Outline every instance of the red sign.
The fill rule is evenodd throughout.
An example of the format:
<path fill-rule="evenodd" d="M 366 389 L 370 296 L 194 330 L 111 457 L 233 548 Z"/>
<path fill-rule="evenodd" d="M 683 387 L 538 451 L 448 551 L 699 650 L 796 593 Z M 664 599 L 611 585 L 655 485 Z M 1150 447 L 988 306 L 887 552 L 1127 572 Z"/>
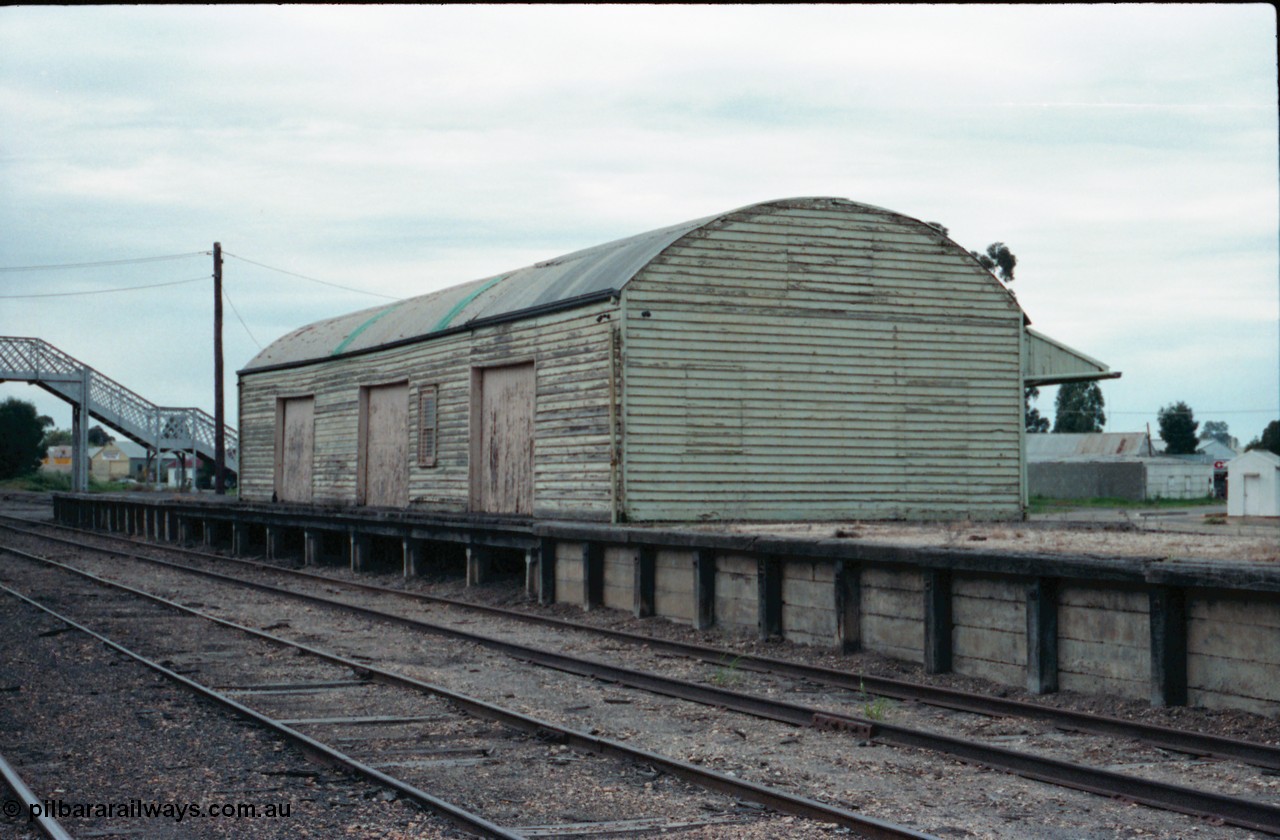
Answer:
<path fill-rule="evenodd" d="M 1214 470 L 1221 470 L 1225 469 L 1226 465 L 1224 461 L 1219 460 L 1214 462 Z"/>

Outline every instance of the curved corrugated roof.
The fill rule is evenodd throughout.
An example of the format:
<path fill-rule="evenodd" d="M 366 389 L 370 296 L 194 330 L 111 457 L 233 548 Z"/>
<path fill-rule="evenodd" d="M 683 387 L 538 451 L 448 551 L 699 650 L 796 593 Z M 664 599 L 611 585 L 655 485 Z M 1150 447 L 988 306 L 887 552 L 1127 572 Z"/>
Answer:
<path fill-rule="evenodd" d="M 679 238 L 727 214 L 719 214 L 603 244 L 505 273 L 421 296 L 311 324 L 279 338 L 250 361 L 244 371 L 295 363 L 373 348 L 454 329 L 477 320 L 496 318 L 618 291 L 645 266 Z"/>
<path fill-rule="evenodd" d="M 898 216 L 891 211 L 838 198 L 797 198 L 764 202 L 599 245 L 509 272 L 424 295 L 310 324 L 279 338 L 251 360 L 242 372 L 287 366 L 419 339 L 485 321 L 571 305 L 618 292 L 648 264 L 684 235 L 734 214 L 770 206 L 792 206 L 833 202 Z"/>

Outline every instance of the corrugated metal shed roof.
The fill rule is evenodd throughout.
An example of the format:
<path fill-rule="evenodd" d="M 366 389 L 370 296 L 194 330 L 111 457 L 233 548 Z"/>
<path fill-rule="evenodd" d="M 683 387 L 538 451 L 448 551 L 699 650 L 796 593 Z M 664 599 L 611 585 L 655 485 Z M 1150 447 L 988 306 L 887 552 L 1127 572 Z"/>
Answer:
<path fill-rule="evenodd" d="M 1032 462 L 1149 457 L 1152 452 L 1145 432 L 1126 433 L 1059 433 L 1027 434 L 1026 439 L 1027 461 Z"/>
<path fill-rule="evenodd" d="M 574 301 L 617 292 L 645 266 L 679 238 L 727 214 L 718 214 L 603 244 L 503 274 L 473 281 L 441 291 L 307 325 L 273 342 L 243 369 L 248 371 L 364 350 L 447 331 L 478 321 L 570 304 Z"/>
<path fill-rule="evenodd" d="M 248 363 L 240 373 L 279 368 L 409 342 L 495 320 L 515 318 L 616 295 L 642 269 L 682 237 L 726 217 L 743 212 L 778 207 L 841 205 L 901 218 L 909 218 L 890 210 L 830 196 L 764 202 L 603 244 L 512 271 L 432 293 L 306 325 L 276 340 Z M 1026 372 L 1029 382 L 1059 374 L 1069 367 L 1068 379 L 1103 378 L 1120 374 L 1107 372 L 1107 366 L 1036 333 L 1030 343 L 1043 352 L 1028 354 L 1040 363 Z"/>

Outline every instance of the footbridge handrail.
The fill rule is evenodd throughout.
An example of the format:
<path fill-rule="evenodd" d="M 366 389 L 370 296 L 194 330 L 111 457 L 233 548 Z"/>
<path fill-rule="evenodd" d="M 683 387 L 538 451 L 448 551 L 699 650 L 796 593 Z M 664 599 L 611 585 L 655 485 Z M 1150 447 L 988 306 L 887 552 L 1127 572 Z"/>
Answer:
<path fill-rule="evenodd" d="M 23 381 L 35 384 L 72 403 L 80 403 L 83 385 L 88 384 L 87 412 L 141 445 L 160 450 L 194 450 L 211 460 L 215 457 L 216 425 L 214 418 L 199 408 L 158 406 L 42 339 L 0 336 L 0 381 Z M 225 463 L 228 469 L 238 472 L 238 434 L 234 428 L 224 426 Z"/>

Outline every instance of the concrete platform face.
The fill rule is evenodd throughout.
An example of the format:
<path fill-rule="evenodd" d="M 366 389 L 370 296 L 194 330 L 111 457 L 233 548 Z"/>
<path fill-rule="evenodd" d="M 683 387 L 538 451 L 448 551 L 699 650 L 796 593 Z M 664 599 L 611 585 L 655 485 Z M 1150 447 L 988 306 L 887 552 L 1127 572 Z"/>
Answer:
<path fill-rule="evenodd" d="M 657 549 L 655 559 L 655 614 L 680 623 L 692 624 L 695 619 L 694 584 L 694 552 L 671 549 Z"/>
<path fill-rule="evenodd" d="M 962 577 L 953 580 L 953 667 L 957 673 L 984 678 L 1006 684 L 1020 684 L 1024 679 L 1027 661 L 1025 585 L 1018 581 L 996 578 Z"/>
<path fill-rule="evenodd" d="M 1137 590 L 1107 589 L 1074 584 L 1063 586 L 1059 593 L 1059 678 L 1061 689 L 1086 693 L 1107 693 L 1135 699 L 1146 699 L 1151 677 L 1149 658 L 1150 645 L 1149 616 L 1145 595 Z"/>
<path fill-rule="evenodd" d="M 1224 708 L 1244 708 L 1264 714 L 1272 713 L 1280 704 L 1280 684 L 1275 677 L 1280 671 L 1280 601 L 1261 601 L 1236 594 L 1207 593 L 1199 597 L 1193 597 L 1189 603 L 1188 658 L 1189 701 L 1195 705 Z"/>
<path fill-rule="evenodd" d="M 1237 537 L 1212 525 L 1206 538 L 1205 508 L 1148 516 L 1140 521 L 1175 536 L 1161 554 L 1009 551 L 1026 530 L 1056 528 L 1047 523 L 934 525 L 931 544 L 912 545 L 873 539 L 893 523 L 847 526 L 703 526 L 679 529 L 460 517 L 435 518 L 396 511 L 334 511 L 296 506 L 250 506 L 139 494 L 118 497 L 58 494 L 54 516 L 67 524 L 209 543 L 216 548 L 298 555 L 353 538 L 420 540 L 433 547 L 417 560 L 436 574 L 441 546 L 460 554 L 520 548 L 539 558 L 539 573 L 527 576 L 531 595 L 593 609 L 634 611 L 688 624 L 818 646 L 854 645 L 889 657 L 1039 691 L 1072 690 L 1168 703 L 1185 703 L 1280 715 L 1280 532 L 1280 521 L 1240 522 Z M 1093 524 L 1076 521 L 1061 535 L 1098 537 L 1092 545 L 1112 545 L 1138 530 L 1129 511 L 1088 511 Z M 1168 546 L 1216 545 L 1217 556 L 1166 553 Z"/>

